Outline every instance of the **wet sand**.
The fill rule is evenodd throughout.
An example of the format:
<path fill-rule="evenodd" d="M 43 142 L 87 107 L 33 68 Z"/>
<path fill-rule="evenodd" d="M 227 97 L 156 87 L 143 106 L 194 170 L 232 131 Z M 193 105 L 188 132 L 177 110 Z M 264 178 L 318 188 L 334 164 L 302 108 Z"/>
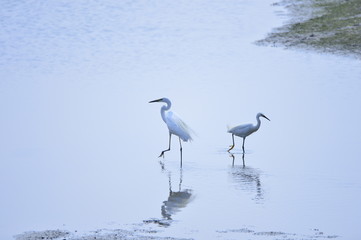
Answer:
<path fill-rule="evenodd" d="M 74 240 L 85 240 L 89 239 L 108 240 L 110 239 L 115 240 L 119 240 L 138 239 L 142 240 L 161 239 L 178 240 L 182 240 L 179 238 L 164 237 L 152 236 L 145 236 L 140 234 L 135 231 L 131 231 L 119 229 L 114 230 L 99 230 L 80 236 L 75 233 L 72 233 L 68 231 L 56 230 L 52 230 L 36 232 L 27 232 L 16 236 L 16 240 L 32 240 L 51 239 Z"/>
<path fill-rule="evenodd" d="M 121 229 L 108 230 L 106 229 L 99 230 L 80 236 L 75 232 L 59 230 L 53 230 L 34 232 L 28 232 L 15 236 L 15 240 L 34 240 L 51 239 L 74 240 L 86 240 L 90 239 L 105 240 L 129 240 L 133 239 L 148 240 L 156 239 L 181 240 L 194 239 L 192 238 L 185 238 L 163 237 L 157 236 L 157 231 L 139 228 L 139 229 L 132 231 Z M 329 235 L 317 229 L 312 229 L 309 235 L 302 234 L 288 233 L 277 231 L 256 231 L 251 228 L 244 227 L 246 228 L 237 229 L 219 230 L 214 232 L 214 237 L 220 239 L 227 239 L 234 237 L 252 239 L 274 239 L 276 238 L 292 240 L 323 239 L 336 239 L 339 237 L 335 235 Z"/>

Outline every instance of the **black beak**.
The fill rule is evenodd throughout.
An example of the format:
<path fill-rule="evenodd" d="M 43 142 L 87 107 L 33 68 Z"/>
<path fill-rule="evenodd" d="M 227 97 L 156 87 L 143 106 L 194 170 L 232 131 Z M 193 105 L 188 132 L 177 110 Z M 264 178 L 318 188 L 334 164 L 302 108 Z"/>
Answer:
<path fill-rule="evenodd" d="M 269 122 L 270 120 L 270 119 L 266 117 L 266 116 L 262 114 L 262 117 L 266 118 Z"/>
<path fill-rule="evenodd" d="M 148 103 L 151 103 L 158 102 L 162 100 L 162 98 L 160 99 L 153 100 Z"/>

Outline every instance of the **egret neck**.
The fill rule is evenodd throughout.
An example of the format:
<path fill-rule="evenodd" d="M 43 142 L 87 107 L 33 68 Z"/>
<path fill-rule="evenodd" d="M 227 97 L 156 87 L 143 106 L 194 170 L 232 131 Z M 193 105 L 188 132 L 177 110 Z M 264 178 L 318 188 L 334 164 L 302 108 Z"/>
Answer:
<path fill-rule="evenodd" d="M 165 98 L 163 98 L 163 100 L 167 105 L 162 106 L 161 109 L 161 115 L 164 122 L 166 123 L 165 111 L 167 111 L 171 108 L 171 104 L 170 100 L 169 100 Z"/>

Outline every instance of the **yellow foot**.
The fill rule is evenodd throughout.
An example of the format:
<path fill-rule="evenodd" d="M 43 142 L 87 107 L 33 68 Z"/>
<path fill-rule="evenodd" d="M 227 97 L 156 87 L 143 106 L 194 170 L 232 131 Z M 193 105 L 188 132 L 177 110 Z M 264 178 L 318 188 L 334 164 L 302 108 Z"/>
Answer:
<path fill-rule="evenodd" d="M 234 145 L 231 145 L 229 149 L 228 150 L 229 153 L 231 149 L 232 150 L 234 147 Z"/>

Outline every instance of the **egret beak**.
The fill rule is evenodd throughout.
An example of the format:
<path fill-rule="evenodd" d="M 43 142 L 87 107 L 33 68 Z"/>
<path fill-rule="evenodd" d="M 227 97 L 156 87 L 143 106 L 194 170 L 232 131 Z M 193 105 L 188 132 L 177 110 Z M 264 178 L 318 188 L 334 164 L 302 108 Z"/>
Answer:
<path fill-rule="evenodd" d="M 266 118 L 269 122 L 270 120 L 270 119 L 266 117 L 266 116 L 262 114 L 262 117 Z"/>
<path fill-rule="evenodd" d="M 159 102 L 163 99 L 161 98 L 162 99 L 158 99 L 150 101 L 149 103 Z"/>

